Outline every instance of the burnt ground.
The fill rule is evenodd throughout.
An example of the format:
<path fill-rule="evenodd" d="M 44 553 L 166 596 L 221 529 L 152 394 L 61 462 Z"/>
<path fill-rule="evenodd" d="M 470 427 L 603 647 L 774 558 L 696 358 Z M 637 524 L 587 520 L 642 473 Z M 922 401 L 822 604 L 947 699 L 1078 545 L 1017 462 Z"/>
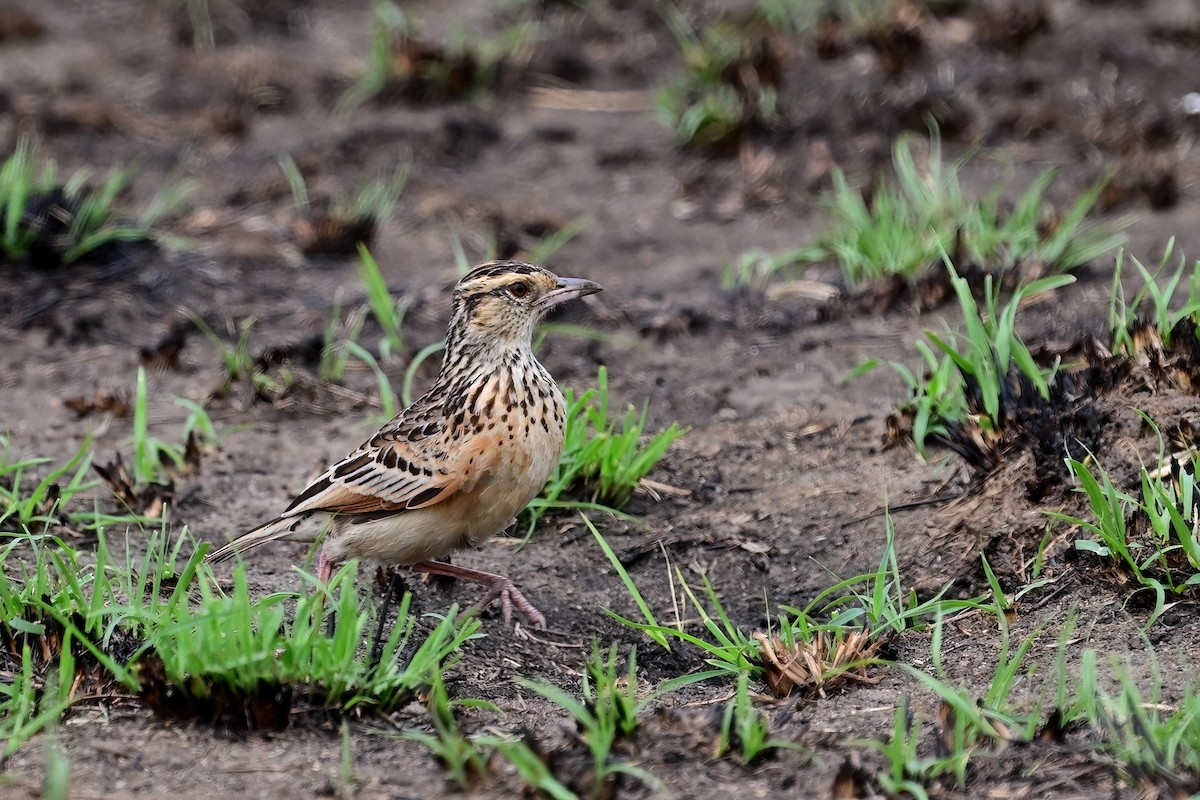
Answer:
<path fill-rule="evenodd" d="M 171 397 L 206 398 L 224 378 L 218 352 L 187 320 L 195 313 L 223 332 L 254 316 L 253 352 L 288 351 L 299 385 L 271 403 L 240 383 L 208 405 L 225 436 L 195 474 L 179 480 L 171 521 L 215 542 L 276 513 L 318 468 L 360 442 L 376 409 L 371 373 L 353 368 L 335 390 L 312 381 L 311 351 L 341 291 L 347 303 L 362 299 L 353 256 L 306 256 L 277 156 L 291 153 L 320 199 L 412 162 L 397 214 L 378 228 L 372 247 L 393 290 L 413 303 L 404 325 L 412 353 L 441 337 L 453 278 L 452 237 L 476 255 L 494 235 L 509 254 L 583 213 L 592 220 L 548 265 L 607 287 L 562 317 L 612 335 L 598 342 L 556 334 L 542 348 L 543 360 L 562 384 L 585 388 L 604 363 L 617 399 L 648 404 L 653 428 L 678 421 L 692 428 L 650 477 L 679 491 L 632 501 L 638 524 L 597 519 L 653 607 L 669 616 L 668 561 L 696 582 L 706 573 L 735 621 L 749 631 L 764 626 L 765 605 L 802 605 L 833 581 L 877 564 L 890 506 L 906 582 L 927 595 L 948 584 L 964 597 L 984 590 L 977 553 L 987 550 L 1008 590 L 1020 589 L 1047 522 L 1043 512 L 1075 503 L 1065 488 L 1033 504 L 1017 476 L 982 482 L 956 456 L 935 449 L 926 464 L 909 447 L 883 448 L 885 422 L 904 389 L 888 370 L 845 384 L 840 378 L 867 357 L 915 362 L 914 338 L 954 317 L 954 310 L 870 312 L 795 296 L 721 290 L 721 268 L 750 248 L 781 250 L 807 242 L 824 222 L 819 200 L 834 163 L 862 182 L 887 164 L 893 138 L 936 117 L 950 155 L 984 147 L 963 173 L 974 187 L 1011 173 L 1019 188 L 1048 165 L 1063 168 L 1050 196 L 1061 205 L 1111 169 L 1106 214 L 1135 214 L 1129 252 L 1151 264 L 1172 235 L 1189 257 L 1200 253 L 1200 157 L 1191 147 L 1200 119 L 1181 110 L 1200 70 L 1200 14 L 1187 0 L 978 2 L 949 17 L 921 19 L 870 44 L 847 27 L 780 41 L 782 121 L 747 134 L 730 155 L 683 151 L 653 116 L 653 89 L 681 70 L 673 43 L 652 2 L 537 6 L 545 38 L 474 101 L 399 92 L 341 114 L 336 102 L 362 68 L 370 35 L 368 3 L 210 2 L 215 48 L 194 49 L 184 2 L 0 3 L 0 139 L 6 152 L 22 132 L 34 132 L 64 172 L 137 163 L 133 207 L 179 175 L 198 181 L 186 212 L 159 227 L 183 243 L 173 250 L 125 246 L 102 261 L 53 270 L 4 263 L 0 295 L 0 422 L 18 454 L 67 459 L 90 433 L 98 462 L 129 448 L 130 420 L 100 413 L 80 419 L 63 401 L 101 391 L 131 397 L 141 354 L 181 328 L 187 341 L 177 361 L 150 369 L 152 430 L 171 441 L 184 418 Z M 453 696 L 491 699 L 503 714 L 466 713 L 466 727 L 530 731 L 569 778 L 579 767 L 564 715 L 513 682 L 520 675 L 575 689 L 592 639 L 639 646 L 642 677 L 652 683 L 701 667 L 700 655 L 683 648 L 668 656 L 603 613 L 635 608 L 586 530 L 570 515 L 548 516 L 523 550 L 501 539 L 457 561 L 509 573 L 548 615 L 551 631 L 528 637 L 491 615 L 450 676 Z M 81 702 L 58 729 L 79 797 L 317 796 L 337 791 L 341 745 L 336 724 L 298 718 L 287 732 L 236 734 L 192 722 L 162 721 L 133 701 Z M 663 699 L 644 722 L 632 756 L 681 796 L 827 796 L 845 759 L 876 772 L 882 759 L 846 741 L 890 735 L 894 705 L 904 697 L 928 720 L 937 712 L 933 696 L 898 669 L 875 669 L 878 684 L 839 686 L 802 704 L 780 704 L 776 733 L 810 747 L 749 767 L 709 755 L 729 683 L 712 682 Z M 1127 657 L 1136 675 L 1149 668 L 1141 631 L 1149 613 L 1114 576 L 1070 556 L 1071 529 L 1060 528 L 1050 550 L 1047 586 L 1024 596 L 1012 623 L 1018 637 L 1043 627 L 1029 660 L 1047 666 L 1067 615 L 1080 615 L 1069 658 L 1088 648 Z M 1109 766 L 1068 749 L 1050 752 L 1013 748 L 982 755 L 966 789 L 936 785 L 937 796 L 1048 797 L 1134 796 Z M 364 719 L 353 724 L 355 797 L 426 797 L 458 794 L 427 750 L 389 735 L 390 724 Z M 1026 340 L 1051 349 L 1106 330 L 1112 260 L 1083 269 L 1078 282 L 1022 312 Z M 977 697 L 984 693 L 1000 647 L 994 619 L 968 615 L 945 630 L 946 671 Z M 1187 597 L 1151 628 L 1169 705 L 1194 679 L 1190 656 L 1200 618 Z M 1146 394 L 1109 401 L 1098 458 L 1127 480 L 1140 452 L 1151 459 L 1158 447 L 1135 417 Z M 408 8 L 433 42 L 457 20 L 489 32 L 497 23 L 481 4 L 453 2 Z M 282 544 L 257 553 L 249 572 L 256 592 L 292 587 L 302 547 Z M 5 796 L 38 795 L 45 749 L 39 736 L 5 764 Z M 473 598 L 469 586 L 415 585 L 417 608 L 432 612 Z M 896 660 L 927 667 L 929 637 L 907 633 L 891 645 Z M 520 783 L 501 765 L 475 791 L 480 796 L 514 796 Z M 1164 424 L 1189 419 L 1191 404 L 1158 399 Z M 426 712 L 415 704 L 391 718 L 400 727 L 422 726 Z M 1017 690 L 1036 701 L 1042 686 L 1028 679 Z M 408 354 L 388 367 L 397 386 Z M 619 796 L 651 794 L 628 781 Z M 686 5 L 703 19 L 717 7 Z"/>

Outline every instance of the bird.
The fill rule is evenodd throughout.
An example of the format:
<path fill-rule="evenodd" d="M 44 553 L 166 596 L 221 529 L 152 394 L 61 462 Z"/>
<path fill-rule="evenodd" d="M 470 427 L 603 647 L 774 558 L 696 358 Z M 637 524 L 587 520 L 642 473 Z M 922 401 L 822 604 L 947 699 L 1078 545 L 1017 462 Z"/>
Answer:
<path fill-rule="evenodd" d="M 488 587 L 477 607 L 499 602 L 507 623 L 514 609 L 533 625 L 545 628 L 545 617 L 507 577 L 438 560 L 457 550 L 477 547 L 514 522 L 517 515 L 541 491 L 561 457 L 565 426 L 564 398 L 554 379 L 533 354 L 532 341 L 537 324 L 550 310 L 566 302 L 603 290 L 595 281 L 557 276 L 543 267 L 516 261 L 499 260 L 482 263 L 463 276 L 454 287 L 441 371 L 430 389 L 344 458 L 331 465 L 298 494 L 281 514 L 208 554 L 207 561 L 219 562 L 277 540 L 312 542 L 326 533 L 318 558 L 318 579 L 327 584 L 335 567 L 354 557 L 389 565 L 409 565 L 414 572 L 467 580 Z"/>

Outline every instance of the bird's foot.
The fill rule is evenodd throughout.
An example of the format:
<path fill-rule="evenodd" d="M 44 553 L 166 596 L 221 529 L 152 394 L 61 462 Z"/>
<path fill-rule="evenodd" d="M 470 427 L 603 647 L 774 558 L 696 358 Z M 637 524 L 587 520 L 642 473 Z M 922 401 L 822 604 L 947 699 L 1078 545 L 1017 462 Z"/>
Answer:
<path fill-rule="evenodd" d="M 474 607 L 482 609 L 494 602 L 499 601 L 504 621 L 510 623 L 514 609 L 532 625 L 543 630 L 546 626 L 546 620 L 544 616 L 521 592 L 508 578 L 503 577 L 490 586 L 488 590 Z"/>
<path fill-rule="evenodd" d="M 325 547 L 322 547 L 318 554 L 317 577 L 323 585 L 328 585 L 332 576 L 333 568 L 333 563 L 326 552 Z"/>
<path fill-rule="evenodd" d="M 412 569 L 417 572 L 466 580 L 485 586 L 489 589 L 474 607 L 482 609 L 494 602 L 499 601 L 504 620 L 509 623 L 514 609 L 532 625 L 539 628 L 546 628 L 546 618 L 517 588 L 510 579 L 504 576 L 437 561 L 428 561 L 412 565 Z"/>

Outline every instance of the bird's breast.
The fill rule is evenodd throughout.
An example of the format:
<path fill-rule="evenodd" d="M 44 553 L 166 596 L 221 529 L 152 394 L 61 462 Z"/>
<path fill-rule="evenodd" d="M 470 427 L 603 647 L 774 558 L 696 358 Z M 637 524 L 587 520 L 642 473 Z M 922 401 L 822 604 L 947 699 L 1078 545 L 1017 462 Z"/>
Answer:
<path fill-rule="evenodd" d="M 472 538 L 486 538 L 506 526 L 541 491 L 561 457 L 564 438 L 565 412 L 562 394 L 543 369 L 511 372 L 492 376 L 467 409 L 467 420 L 478 420 L 464 439 L 466 443 L 463 492 L 475 508 Z"/>

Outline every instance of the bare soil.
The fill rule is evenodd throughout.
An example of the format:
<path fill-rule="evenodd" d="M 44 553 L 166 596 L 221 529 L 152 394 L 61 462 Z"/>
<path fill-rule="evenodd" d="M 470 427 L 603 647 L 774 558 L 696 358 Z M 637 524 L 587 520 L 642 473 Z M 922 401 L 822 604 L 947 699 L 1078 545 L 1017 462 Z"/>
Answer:
<path fill-rule="evenodd" d="M 315 382 L 313 347 L 335 305 L 363 299 L 352 256 L 305 256 L 296 233 L 297 214 L 275 159 L 291 153 L 318 199 L 348 191 L 410 159 L 413 168 L 396 216 L 379 226 L 372 248 L 393 290 L 412 302 L 405 326 L 412 353 L 443 336 L 456 237 L 477 254 L 494 234 L 508 256 L 582 213 L 592 222 L 547 265 L 606 287 L 559 318 L 610 334 L 600 342 L 555 334 L 540 355 L 562 384 L 586 388 L 604 363 L 618 400 L 649 405 L 651 426 L 692 426 L 651 477 L 678 490 L 633 499 L 636 524 L 596 519 L 652 606 L 670 617 L 670 569 L 709 577 L 735 622 L 761 630 L 779 605 L 802 606 L 834 580 L 874 568 L 884 541 L 884 510 L 890 507 L 906 581 L 926 596 L 947 585 L 964 597 L 984 591 L 978 553 L 986 550 L 1008 589 L 1021 588 L 1046 525 L 1045 511 L 1073 503 L 1067 487 L 1033 503 L 1017 474 L 985 480 L 945 451 L 923 463 L 909 447 L 883 448 L 886 418 L 903 395 L 902 382 L 885 369 L 846 384 L 840 378 L 866 358 L 916 361 L 911 342 L 953 310 L 871 312 L 799 296 L 721 290 L 721 268 L 751 248 L 776 251 L 806 243 L 825 220 L 818 201 L 835 163 L 863 183 L 887 166 L 893 137 L 937 119 L 950 156 L 983 145 L 963 174 L 977 188 L 1011 173 L 1018 190 L 1048 165 L 1063 168 L 1050 196 L 1062 206 L 1106 171 L 1114 171 L 1105 213 L 1136 215 L 1129 252 L 1151 264 L 1172 235 L 1184 254 L 1200 254 L 1200 156 L 1193 148 L 1200 116 L 1183 112 L 1183 96 L 1200 90 L 1200 12 L 1189 0 L 977 2 L 945 18 L 922 17 L 871 44 L 847 26 L 781 42 L 783 123 L 747 134 L 730 155 L 683 151 L 653 116 L 653 89 L 681 71 L 676 47 L 653 2 L 537 5 L 545 33 L 530 59 L 505 71 L 493 90 L 471 101 L 392 95 L 340 114 L 336 102 L 363 67 L 370 35 L 368 2 L 212 0 L 215 49 L 195 50 L 185 4 L 140 0 L 46 3 L 0 2 L 0 141 L 7 152 L 22 132 L 34 132 L 64 172 L 137 164 L 132 206 L 178 175 L 199 181 L 188 212 L 164 227 L 184 248 L 124 247 L 104 259 L 60 269 L 0 264 L 0 422 L 18 454 L 67 459 L 90 434 L 98 462 L 130 449 L 130 419 L 101 412 L 81 418 L 64 401 L 103 392 L 131 398 L 137 368 L 174 331 L 185 341 L 177 360 L 150 361 L 153 430 L 170 440 L 184 418 L 170 397 L 206 398 L 224 378 L 218 352 L 188 321 L 194 313 L 222 332 L 255 317 L 254 353 L 286 353 L 298 387 L 271 403 L 240 383 L 208 406 L 225 435 L 219 450 L 177 486 L 170 521 L 216 543 L 277 513 L 317 470 L 358 443 L 378 410 L 370 371 L 352 368 L 340 388 Z M 455 561 L 509 574 L 551 620 L 545 634 L 512 628 L 492 613 L 450 677 L 454 697 L 490 699 L 503 713 L 466 712 L 464 726 L 528 732 L 569 784 L 585 787 L 586 761 L 564 714 L 513 682 L 520 675 L 576 689 L 592 640 L 638 646 L 641 676 L 650 684 L 702 667 L 701 654 L 683 647 L 668 655 L 604 613 L 636 610 L 592 538 L 573 515 L 550 515 L 523 549 L 500 539 Z M 872 670 L 877 681 L 774 702 L 775 735 L 800 741 L 813 755 L 786 751 L 751 767 L 710 755 L 730 683 L 711 682 L 662 699 L 625 754 L 683 797 L 868 796 L 882 759 L 848 740 L 889 736 L 895 707 L 904 697 L 925 720 L 936 717 L 936 700 L 899 669 Z M 73 797 L 313 797 L 341 792 L 339 723 L 302 715 L 283 733 L 236 733 L 192 721 L 160 720 L 133 699 L 79 703 L 56 733 L 72 764 Z M 1071 531 L 1057 531 L 1044 588 L 1026 595 L 1012 620 L 1015 637 L 1041 629 L 1030 660 L 1047 666 L 1067 615 L 1080 615 L 1070 655 L 1092 647 L 1148 671 L 1144 607 L 1116 577 L 1072 556 Z M 1068 744 L 1013 746 L 980 756 L 966 787 L 932 786 L 936 797 L 1135 797 L 1113 766 L 1085 754 Z M 386 719 L 353 720 L 354 797 L 458 796 L 429 752 L 392 734 L 428 719 L 418 703 Z M 1079 281 L 1023 313 L 1026 340 L 1051 350 L 1106 331 L 1112 261 L 1082 270 Z M 984 694 L 1001 646 L 994 619 L 968 615 L 945 630 L 945 669 L 976 696 Z M 1187 597 L 1151 629 L 1168 705 L 1191 683 L 1200 615 Z M 1098 457 L 1119 473 L 1158 449 L 1138 420 L 1139 395 L 1108 404 Z M 405 6 L 432 42 L 460 21 L 488 33 L 496 25 L 487 5 L 456 1 Z M 285 544 L 257 552 L 249 573 L 256 592 L 293 587 L 303 548 Z M 3 795 L 38 797 L 45 768 L 40 736 L 4 764 Z M 420 611 L 472 601 L 472 587 L 410 581 Z M 522 792 L 512 769 L 499 763 L 472 794 L 505 798 Z M 907 633 L 890 645 L 897 661 L 927 667 L 929 638 Z M 1163 424 L 1194 420 L 1194 403 L 1160 401 Z M 713 19 L 721 4 L 683 4 L 697 19 Z M 613 796 L 646 797 L 654 792 L 628 779 Z M 809 275 L 837 284 L 835 270 Z"/>

